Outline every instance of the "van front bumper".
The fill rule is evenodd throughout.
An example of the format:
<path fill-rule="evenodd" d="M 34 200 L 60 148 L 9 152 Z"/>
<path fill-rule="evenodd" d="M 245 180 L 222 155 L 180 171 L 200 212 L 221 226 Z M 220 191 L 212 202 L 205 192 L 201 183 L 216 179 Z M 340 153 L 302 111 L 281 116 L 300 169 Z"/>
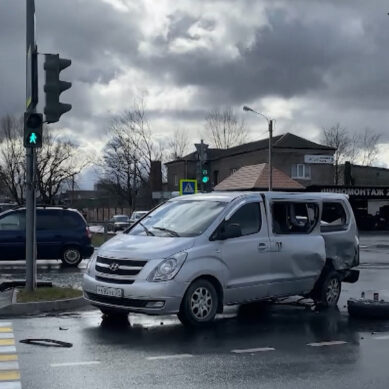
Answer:
<path fill-rule="evenodd" d="M 102 308 L 112 308 L 125 311 L 156 315 L 174 314 L 179 312 L 182 299 L 189 284 L 187 283 L 174 280 L 162 282 L 150 282 L 143 280 L 138 280 L 129 285 L 101 282 L 90 276 L 85 274 L 83 278 L 83 284 L 84 298 L 93 305 Z M 116 297 L 97 294 L 97 286 L 122 289 L 123 291 L 123 297 Z"/>

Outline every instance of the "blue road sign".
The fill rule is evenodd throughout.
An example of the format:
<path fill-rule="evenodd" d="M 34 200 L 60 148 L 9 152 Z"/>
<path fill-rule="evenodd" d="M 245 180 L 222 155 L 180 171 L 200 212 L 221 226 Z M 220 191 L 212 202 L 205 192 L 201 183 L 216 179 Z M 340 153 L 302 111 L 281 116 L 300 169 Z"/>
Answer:
<path fill-rule="evenodd" d="M 191 179 L 181 179 L 179 189 L 180 195 L 188 195 L 197 193 L 197 180 Z"/>

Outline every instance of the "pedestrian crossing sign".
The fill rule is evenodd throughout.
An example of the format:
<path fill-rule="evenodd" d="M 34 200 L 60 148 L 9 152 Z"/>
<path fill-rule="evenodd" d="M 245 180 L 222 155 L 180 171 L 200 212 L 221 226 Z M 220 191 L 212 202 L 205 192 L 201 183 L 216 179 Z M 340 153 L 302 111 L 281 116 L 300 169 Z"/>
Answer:
<path fill-rule="evenodd" d="M 179 191 L 180 195 L 188 195 L 197 193 L 197 180 L 193 179 L 181 179 L 179 182 Z"/>

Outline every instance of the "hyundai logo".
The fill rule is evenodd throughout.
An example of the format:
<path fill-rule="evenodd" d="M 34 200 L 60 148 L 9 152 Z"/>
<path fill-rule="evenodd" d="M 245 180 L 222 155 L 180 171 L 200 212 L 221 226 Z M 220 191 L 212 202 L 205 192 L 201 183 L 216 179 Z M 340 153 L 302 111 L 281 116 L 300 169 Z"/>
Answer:
<path fill-rule="evenodd" d="M 109 269 L 113 272 L 117 271 L 119 268 L 119 264 L 117 263 L 111 263 L 109 267 Z"/>

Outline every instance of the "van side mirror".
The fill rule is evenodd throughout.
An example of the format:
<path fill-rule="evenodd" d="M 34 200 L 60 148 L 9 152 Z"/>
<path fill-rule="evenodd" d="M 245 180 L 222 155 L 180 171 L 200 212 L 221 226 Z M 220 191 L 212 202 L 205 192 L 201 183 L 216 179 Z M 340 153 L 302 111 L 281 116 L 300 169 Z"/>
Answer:
<path fill-rule="evenodd" d="M 240 225 L 235 223 L 224 223 L 217 236 L 218 241 L 219 240 L 224 240 L 239 237 L 242 235 Z"/>

